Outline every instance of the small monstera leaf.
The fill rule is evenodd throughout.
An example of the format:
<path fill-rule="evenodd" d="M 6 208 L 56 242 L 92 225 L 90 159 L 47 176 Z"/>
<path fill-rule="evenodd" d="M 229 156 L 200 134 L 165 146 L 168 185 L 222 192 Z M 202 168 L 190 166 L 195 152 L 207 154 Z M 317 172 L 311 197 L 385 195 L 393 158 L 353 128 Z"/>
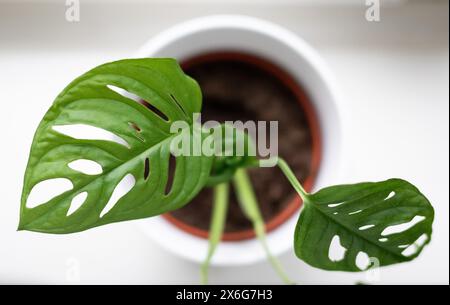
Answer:
<path fill-rule="evenodd" d="M 95 68 L 75 80 L 62 91 L 44 117 L 35 134 L 25 175 L 22 197 L 19 229 L 51 233 L 71 233 L 110 223 L 153 216 L 181 207 L 196 195 L 206 182 L 211 168 L 212 158 L 204 156 L 179 156 L 175 158 L 171 155 L 170 144 L 175 135 L 170 132 L 171 122 L 184 121 L 193 126 L 192 114 L 201 111 L 201 92 L 197 83 L 184 74 L 174 59 L 129 59 L 106 64 Z M 41 182 L 61 178 L 68 179 L 72 185 L 71 189 L 60 194 L 39 205 L 31 207 L 27 206 L 27 200 L 34 186 Z M 119 142 L 106 139 L 77 138 L 60 131 L 75 126 L 86 126 L 112 133 Z M 101 167 L 101 172 L 93 174 L 76 170 L 69 165 L 81 160 L 94 162 Z M 111 202 L 116 187 L 126 179 L 130 182 L 125 193 L 115 202 Z M 84 201 L 75 211 L 68 211 L 80 195 Z M 169 160 L 175 160 L 174 179 L 170 179 Z"/>
<path fill-rule="evenodd" d="M 328 187 L 306 197 L 305 205 L 296 228 L 294 244 L 296 255 L 310 265 L 326 270 L 361 271 L 373 263 L 382 266 L 409 261 L 418 256 L 431 237 L 434 211 L 428 200 L 411 184 L 401 179 L 391 179 L 386 181 L 374 183 L 362 183 L 351 185 L 343 185 Z M 330 258 L 330 250 L 334 242 L 338 248 L 338 255 Z"/>
<path fill-rule="evenodd" d="M 213 134 L 210 135 L 211 139 L 210 143 L 214 143 L 215 156 L 210 175 L 206 184 L 209 187 L 222 183 L 227 182 L 233 177 L 238 168 L 253 167 L 260 163 L 256 155 L 256 147 L 254 141 L 251 136 L 242 130 L 236 128 L 229 124 L 225 123 L 215 127 L 219 130 L 218 136 Z M 209 141 L 206 139 L 205 143 Z"/>

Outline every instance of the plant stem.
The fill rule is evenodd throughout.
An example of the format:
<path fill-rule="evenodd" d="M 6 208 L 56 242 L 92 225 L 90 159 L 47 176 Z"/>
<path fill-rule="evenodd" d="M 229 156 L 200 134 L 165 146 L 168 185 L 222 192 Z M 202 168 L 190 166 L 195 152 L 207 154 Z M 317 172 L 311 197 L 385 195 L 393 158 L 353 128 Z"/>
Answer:
<path fill-rule="evenodd" d="M 278 157 L 277 160 L 277 164 L 278 166 L 284 174 L 293 187 L 295 189 L 302 199 L 304 203 L 308 203 L 309 201 L 309 193 L 307 193 L 296 177 L 295 175 L 289 166 L 282 158 Z"/>
<path fill-rule="evenodd" d="M 284 271 L 278 259 L 271 254 L 266 241 L 266 238 L 264 221 L 260 212 L 254 191 L 249 178 L 245 169 L 241 168 L 236 171 L 233 181 L 236 192 L 237 198 L 244 213 L 251 221 L 253 225 L 256 236 L 260 242 L 270 262 L 275 270 L 283 281 L 288 284 L 292 284 L 293 283 L 288 277 Z"/>
<path fill-rule="evenodd" d="M 229 190 L 229 183 L 221 183 L 214 186 L 214 191 L 213 206 L 211 222 L 209 234 L 209 247 L 207 255 L 201 267 L 201 284 L 208 284 L 208 274 L 210 262 L 212 258 L 216 248 L 220 241 L 223 233 L 227 211 L 228 206 Z"/>

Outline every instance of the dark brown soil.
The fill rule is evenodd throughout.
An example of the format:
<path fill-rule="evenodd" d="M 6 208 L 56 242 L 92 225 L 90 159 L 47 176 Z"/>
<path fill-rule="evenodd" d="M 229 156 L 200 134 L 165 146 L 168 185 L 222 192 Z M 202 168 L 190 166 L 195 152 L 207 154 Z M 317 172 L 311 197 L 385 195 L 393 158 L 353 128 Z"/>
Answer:
<path fill-rule="evenodd" d="M 293 169 L 297 177 L 303 180 L 310 174 L 312 151 L 312 136 L 306 119 L 306 115 L 293 92 L 278 79 L 265 70 L 261 69 L 255 65 L 233 59 L 222 59 L 211 62 L 196 63 L 185 68 L 185 72 L 199 82 L 204 98 L 203 102 L 202 121 L 213 120 L 221 122 L 227 120 L 236 121 L 259 120 L 270 121 L 275 120 L 279 121 L 279 155 L 285 159 Z M 268 221 L 281 212 L 295 195 L 290 185 L 278 168 L 251 169 L 250 174 L 264 219 Z M 185 223 L 204 230 L 209 230 L 212 201 L 212 192 L 211 188 L 205 188 L 190 204 L 170 214 Z M 225 232 L 234 232 L 252 229 L 251 224 L 241 211 L 233 193 L 230 198 L 230 205 L 227 217 Z"/>

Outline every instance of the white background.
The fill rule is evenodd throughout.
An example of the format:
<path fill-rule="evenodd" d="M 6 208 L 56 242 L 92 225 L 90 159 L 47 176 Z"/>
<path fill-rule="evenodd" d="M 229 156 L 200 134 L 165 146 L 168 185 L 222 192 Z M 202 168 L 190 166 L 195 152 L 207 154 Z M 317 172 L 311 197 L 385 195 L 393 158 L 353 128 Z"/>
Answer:
<path fill-rule="evenodd" d="M 294 31 L 315 47 L 329 65 L 338 80 L 343 96 L 340 106 L 343 113 L 347 171 L 340 182 L 354 182 L 362 180 L 379 180 L 391 177 L 402 177 L 417 185 L 433 204 L 436 211 L 433 240 L 420 257 L 412 263 L 383 268 L 376 283 L 449 283 L 449 112 L 448 1 L 394 1 L 382 7 L 380 23 L 369 23 L 364 18 L 365 8 L 362 1 L 322 1 L 316 6 L 313 1 L 234 1 L 223 3 L 219 1 L 116 1 L 111 4 L 104 1 L 81 1 L 81 19 L 79 23 L 66 22 L 64 1 L 0 1 L 0 130 L 1 136 L 0 163 L 0 283 L 195 283 L 199 282 L 198 266 L 175 257 L 161 249 L 146 237 L 133 222 L 111 225 L 72 235 L 58 236 L 16 231 L 23 175 L 33 134 L 41 118 L 55 97 L 72 79 L 100 63 L 130 56 L 151 36 L 175 23 L 195 17 L 218 13 L 235 13 L 255 16 L 276 22 Z M 314 269 L 297 260 L 291 252 L 280 257 L 292 278 L 301 283 L 352 283 L 368 280 L 365 274 L 330 273 Z M 267 262 L 246 267 L 214 268 L 211 273 L 211 283 L 281 283 Z"/>

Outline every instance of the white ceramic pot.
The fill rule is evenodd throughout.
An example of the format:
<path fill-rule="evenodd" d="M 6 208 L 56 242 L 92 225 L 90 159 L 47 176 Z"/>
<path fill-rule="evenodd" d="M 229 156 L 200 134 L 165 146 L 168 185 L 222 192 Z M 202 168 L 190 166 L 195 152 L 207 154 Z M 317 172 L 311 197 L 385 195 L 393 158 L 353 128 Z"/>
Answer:
<path fill-rule="evenodd" d="M 319 172 L 316 178 L 315 189 L 338 182 L 341 151 L 341 133 L 337 103 L 337 94 L 333 79 L 327 67 L 319 56 L 309 45 L 292 33 L 277 25 L 251 17 L 227 15 L 219 15 L 195 19 L 175 26 L 165 31 L 148 41 L 138 52 L 137 57 L 173 57 L 181 61 L 190 57 L 204 53 L 227 50 L 240 51 L 265 58 L 287 71 L 303 86 L 315 108 L 320 124 L 322 143 L 322 157 Z M 208 246 L 207 240 L 194 236 L 179 229 L 160 216 L 138 221 L 140 228 L 151 238 L 164 248 L 178 256 L 199 263 L 205 258 Z M 237 265 L 253 263 L 265 259 L 265 253 L 256 239 L 233 242 L 221 242 L 212 260 L 212 265 Z M 284 223 L 269 233 L 267 240 L 273 254 L 278 255 L 292 248 L 294 228 L 298 217 L 298 212 Z"/>

